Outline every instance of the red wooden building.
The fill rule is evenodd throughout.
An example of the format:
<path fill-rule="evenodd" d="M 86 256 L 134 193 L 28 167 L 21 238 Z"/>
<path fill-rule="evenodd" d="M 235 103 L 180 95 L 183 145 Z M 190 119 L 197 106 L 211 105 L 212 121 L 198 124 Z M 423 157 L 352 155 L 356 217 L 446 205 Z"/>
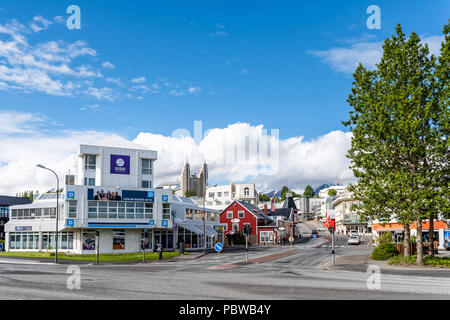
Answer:
<path fill-rule="evenodd" d="M 257 207 L 251 204 L 236 200 L 221 212 L 220 217 L 220 222 L 224 227 L 224 235 L 229 236 L 241 232 L 243 227 L 247 224 L 252 228 L 252 232 L 249 237 L 249 242 L 252 244 L 256 244 L 261 242 L 259 229 L 264 230 L 268 228 L 273 230 L 274 226 L 272 219 Z"/>

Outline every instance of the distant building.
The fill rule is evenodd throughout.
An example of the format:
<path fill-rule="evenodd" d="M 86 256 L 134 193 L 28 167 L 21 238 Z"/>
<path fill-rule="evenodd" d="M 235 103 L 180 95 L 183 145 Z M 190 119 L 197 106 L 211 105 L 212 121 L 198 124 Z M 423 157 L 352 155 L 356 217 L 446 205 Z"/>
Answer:
<path fill-rule="evenodd" d="M 360 217 L 355 210 L 354 206 L 359 205 L 359 203 L 353 199 L 353 193 L 347 192 L 342 194 L 333 200 L 332 204 L 334 208 L 335 215 L 335 219 L 336 231 L 343 234 L 347 234 L 351 231 L 354 230 L 358 232 L 358 234 L 364 234 L 372 232 L 372 227 L 371 223 L 363 222 L 360 221 Z"/>
<path fill-rule="evenodd" d="M 31 203 L 31 201 L 27 198 L 8 196 L 1 196 L 0 194 L 0 239 L 5 240 L 5 235 L 4 226 L 9 220 L 9 216 L 10 212 L 9 207 L 14 205 L 27 204 Z"/>
<path fill-rule="evenodd" d="M 187 161 L 183 168 L 181 175 L 181 182 L 180 189 L 177 193 L 177 195 L 182 196 L 186 196 L 188 191 L 193 191 L 195 196 L 202 197 L 204 196 L 206 188 L 208 184 L 208 167 L 206 163 L 203 163 L 202 167 L 201 167 L 199 175 L 193 174 L 191 176 L 190 169 L 190 165 Z"/>
<path fill-rule="evenodd" d="M 205 205 L 206 207 L 217 210 L 222 210 L 236 200 L 256 206 L 258 205 L 258 195 L 255 184 L 251 183 L 243 184 L 237 184 L 233 182 L 229 185 L 222 185 L 210 186 L 206 188 Z M 203 199 L 197 199 L 199 205 L 203 205 Z"/>

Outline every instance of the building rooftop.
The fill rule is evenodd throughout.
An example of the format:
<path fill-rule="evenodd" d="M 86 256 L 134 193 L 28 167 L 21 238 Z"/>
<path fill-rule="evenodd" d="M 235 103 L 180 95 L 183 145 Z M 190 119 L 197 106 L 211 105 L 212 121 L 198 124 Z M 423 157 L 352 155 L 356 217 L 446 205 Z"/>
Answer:
<path fill-rule="evenodd" d="M 111 136 L 99 141 L 99 142 L 87 144 L 89 146 L 109 147 L 113 148 L 130 149 L 134 149 L 146 151 L 155 151 L 145 147 L 137 144 L 116 135 Z"/>
<path fill-rule="evenodd" d="M 10 196 L 4 196 L 0 195 L 0 206 L 11 206 L 15 205 L 28 204 L 32 202 L 27 198 L 18 197 Z"/>

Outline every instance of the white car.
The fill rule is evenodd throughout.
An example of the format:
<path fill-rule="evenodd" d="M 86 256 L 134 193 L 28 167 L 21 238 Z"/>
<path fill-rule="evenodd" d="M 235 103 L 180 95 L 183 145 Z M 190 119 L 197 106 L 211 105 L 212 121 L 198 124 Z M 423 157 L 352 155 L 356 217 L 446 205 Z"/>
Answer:
<path fill-rule="evenodd" d="M 361 241 L 358 235 L 350 235 L 348 239 L 348 245 L 358 245 L 362 242 Z"/>
<path fill-rule="evenodd" d="M 317 231 L 327 231 L 327 227 L 321 227 L 317 229 L 319 230 Z"/>

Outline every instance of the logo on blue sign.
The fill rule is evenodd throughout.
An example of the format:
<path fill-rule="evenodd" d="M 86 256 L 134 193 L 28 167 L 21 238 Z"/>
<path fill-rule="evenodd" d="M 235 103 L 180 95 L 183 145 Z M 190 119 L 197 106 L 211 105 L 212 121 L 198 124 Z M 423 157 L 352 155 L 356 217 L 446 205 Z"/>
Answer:
<path fill-rule="evenodd" d="M 162 195 L 162 201 L 164 202 L 168 202 L 168 195 Z"/>
<path fill-rule="evenodd" d="M 154 191 L 148 191 L 147 194 L 147 198 L 150 199 L 154 199 Z"/>
<path fill-rule="evenodd" d="M 74 219 L 67 219 L 66 222 L 66 226 L 69 227 L 73 227 L 74 225 Z"/>
<path fill-rule="evenodd" d="M 168 227 L 168 220 L 162 220 L 162 227 Z"/>
<path fill-rule="evenodd" d="M 153 220 L 149 220 L 149 225 L 153 227 L 155 225 L 155 221 Z"/>
<path fill-rule="evenodd" d="M 68 191 L 67 194 L 67 199 L 73 199 L 71 200 L 75 199 L 75 192 L 73 191 Z"/>

